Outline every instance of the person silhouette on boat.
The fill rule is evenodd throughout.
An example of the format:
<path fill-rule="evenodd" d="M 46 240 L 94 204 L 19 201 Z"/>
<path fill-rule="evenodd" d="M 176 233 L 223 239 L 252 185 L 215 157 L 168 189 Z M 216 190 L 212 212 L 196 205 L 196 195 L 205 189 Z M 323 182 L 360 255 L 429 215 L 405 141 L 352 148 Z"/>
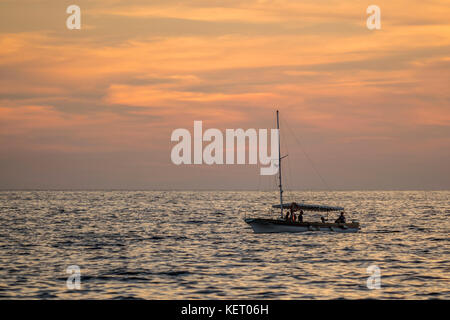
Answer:
<path fill-rule="evenodd" d="M 291 212 L 288 210 L 286 214 L 285 219 L 287 221 L 291 220 L 290 219 Z"/>
<path fill-rule="evenodd" d="M 286 221 L 291 221 L 294 217 L 293 210 L 293 206 L 292 203 L 287 211 L 285 218 Z"/>
<path fill-rule="evenodd" d="M 288 215 L 287 213 L 286 219 L 287 221 L 294 222 L 298 221 L 297 219 L 297 215 L 295 213 L 298 209 L 298 205 L 294 202 L 292 202 L 289 208 Z"/>
<path fill-rule="evenodd" d="M 344 212 L 341 212 L 339 217 L 337 217 L 339 218 L 335 220 L 335 223 L 346 223 L 346 219 L 344 215 Z"/>
<path fill-rule="evenodd" d="M 303 210 L 300 210 L 300 212 L 298 216 L 298 222 L 303 222 Z"/>

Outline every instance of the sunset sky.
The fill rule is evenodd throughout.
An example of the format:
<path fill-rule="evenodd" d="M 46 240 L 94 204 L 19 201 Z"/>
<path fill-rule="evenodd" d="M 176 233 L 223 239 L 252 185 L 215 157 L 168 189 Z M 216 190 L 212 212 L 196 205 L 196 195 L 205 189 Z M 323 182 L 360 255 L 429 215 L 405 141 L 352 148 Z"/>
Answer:
<path fill-rule="evenodd" d="M 162 0 L 1 0 L 0 6 L 0 189 L 269 189 L 274 186 L 274 177 L 259 177 L 259 166 L 202 165 L 178 166 L 171 163 L 170 152 L 175 143 L 170 141 L 172 131 L 178 128 L 193 130 L 193 120 L 202 120 L 204 128 L 274 128 L 276 107 L 281 111 L 283 152 L 289 154 L 284 166 L 288 188 L 349 190 L 372 189 L 450 189 L 450 6 L 448 0 L 331 1 L 321 0 L 196 0 L 184 1 Z M 71 3 L 81 7 L 81 30 L 68 30 L 66 9 Z M 371 3 L 381 7 L 381 30 L 368 30 L 366 9 Z"/>

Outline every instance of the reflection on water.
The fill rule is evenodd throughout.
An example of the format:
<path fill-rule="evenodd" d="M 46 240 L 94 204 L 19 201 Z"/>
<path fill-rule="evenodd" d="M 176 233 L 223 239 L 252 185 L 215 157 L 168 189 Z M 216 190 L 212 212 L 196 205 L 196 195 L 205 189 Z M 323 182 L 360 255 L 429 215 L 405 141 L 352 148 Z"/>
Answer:
<path fill-rule="evenodd" d="M 381 298 L 450 299 L 449 231 L 450 227 L 450 192 L 298 192 L 293 198 L 311 202 L 345 206 L 350 219 L 357 218 L 362 224 L 361 232 L 353 234 L 318 233 L 310 232 L 299 234 L 255 234 L 242 220 L 244 215 L 264 215 L 270 205 L 277 202 L 277 194 L 264 192 L 160 192 L 118 191 L 74 192 L 37 191 L 33 192 L 0 192 L 0 298 L 77 299 L 143 298 L 148 299 L 278 299 Z M 81 290 L 70 290 L 66 288 L 67 266 L 78 265 L 81 271 Z M 366 285 L 368 276 L 365 269 L 371 265 L 377 265 L 381 271 L 381 290 L 369 290 Z M 307 214 L 304 219 L 319 219 L 319 215 Z"/>

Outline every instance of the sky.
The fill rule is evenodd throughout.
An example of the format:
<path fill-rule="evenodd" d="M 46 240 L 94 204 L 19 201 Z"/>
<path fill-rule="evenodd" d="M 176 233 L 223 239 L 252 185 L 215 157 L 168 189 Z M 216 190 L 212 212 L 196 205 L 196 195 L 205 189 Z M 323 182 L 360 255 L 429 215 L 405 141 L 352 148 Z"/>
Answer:
<path fill-rule="evenodd" d="M 61 1 L 1 0 L 0 6 L 0 189 L 61 189 L 272 190 L 276 185 L 274 176 L 260 177 L 258 165 L 174 165 L 169 157 L 176 142 L 171 142 L 171 133 L 179 127 L 193 131 L 194 120 L 202 120 L 204 129 L 275 128 L 275 110 L 280 110 L 281 122 L 282 153 L 289 156 L 283 161 L 285 188 L 305 190 L 449 190 L 450 185 L 450 7 L 445 0 L 346 1 L 316 0 L 189 0 L 81 0 Z M 74 3 L 81 8 L 81 30 L 68 30 L 66 8 Z M 374 3 L 381 8 L 381 30 L 368 30 L 366 8 Z"/>

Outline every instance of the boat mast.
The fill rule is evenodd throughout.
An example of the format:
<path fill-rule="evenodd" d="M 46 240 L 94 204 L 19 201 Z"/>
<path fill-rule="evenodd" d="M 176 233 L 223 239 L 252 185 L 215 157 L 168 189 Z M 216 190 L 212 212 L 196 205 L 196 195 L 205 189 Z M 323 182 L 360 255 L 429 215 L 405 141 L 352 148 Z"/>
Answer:
<path fill-rule="evenodd" d="M 276 111 L 277 119 L 278 139 L 278 149 L 279 155 L 278 160 L 279 160 L 278 164 L 279 168 L 279 182 L 280 202 L 280 206 L 281 212 L 280 210 L 281 218 L 283 218 L 283 198 L 282 181 L 281 162 L 281 148 L 280 139 L 279 120 L 279 112 L 278 110 Z"/>

